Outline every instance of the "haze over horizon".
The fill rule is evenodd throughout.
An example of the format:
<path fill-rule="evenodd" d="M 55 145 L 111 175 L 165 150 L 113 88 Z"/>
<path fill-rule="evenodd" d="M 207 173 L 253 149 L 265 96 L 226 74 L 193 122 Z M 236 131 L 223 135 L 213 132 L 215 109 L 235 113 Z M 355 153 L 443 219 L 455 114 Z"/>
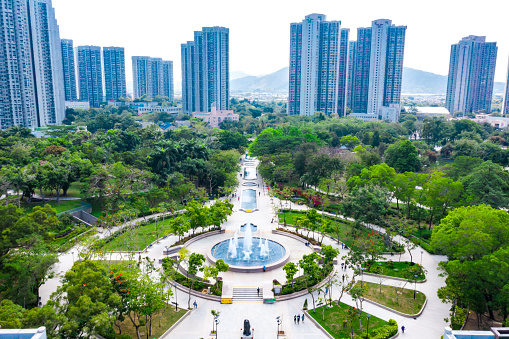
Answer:
<path fill-rule="evenodd" d="M 311 3 L 306 1 L 274 1 L 261 0 L 250 6 L 248 2 L 240 3 L 234 0 L 171 2 L 156 0 L 146 0 L 142 3 L 132 0 L 89 0 L 85 3 L 74 0 L 53 0 L 61 38 L 74 40 L 74 46 L 82 45 L 113 46 L 126 47 L 126 74 L 128 83 L 132 83 L 132 55 L 143 55 L 174 61 L 174 80 L 177 84 L 181 78 L 180 45 L 193 39 L 194 32 L 206 26 L 222 26 L 230 29 L 230 72 L 241 71 L 251 75 L 269 74 L 289 65 L 289 37 L 290 23 L 302 21 L 306 15 L 313 13 L 324 13 L 328 20 L 340 20 L 343 28 L 350 28 L 350 40 L 356 40 L 356 28 L 370 26 L 373 20 L 381 18 L 391 19 L 394 25 L 407 25 L 404 66 L 442 75 L 448 74 L 450 45 L 469 35 L 486 36 L 487 41 L 497 41 L 498 55 L 495 81 L 506 82 L 508 69 L 509 41 L 503 23 L 507 12 L 495 9 L 504 5 L 501 0 L 485 0 L 481 5 L 476 1 L 446 1 L 431 0 L 420 6 L 401 0 L 350 2 L 334 2 L 318 0 Z"/>

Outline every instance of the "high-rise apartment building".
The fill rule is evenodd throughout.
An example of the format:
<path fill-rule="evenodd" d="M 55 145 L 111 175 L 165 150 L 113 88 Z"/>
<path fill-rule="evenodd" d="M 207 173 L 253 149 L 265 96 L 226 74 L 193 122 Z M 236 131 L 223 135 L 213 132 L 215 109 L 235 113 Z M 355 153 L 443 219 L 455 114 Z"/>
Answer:
<path fill-rule="evenodd" d="M 348 49 L 349 29 L 341 29 L 341 21 L 327 21 L 324 14 L 310 14 L 300 23 L 292 23 L 290 30 L 290 61 L 288 115 L 313 115 L 317 110 L 328 115 L 337 113 L 341 116 L 345 115 L 347 91 Z"/>
<path fill-rule="evenodd" d="M 509 114 L 509 66 L 508 68 L 507 79 L 506 83 L 506 87 L 504 99 L 504 104 L 502 114 L 505 115 Z"/>
<path fill-rule="evenodd" d="M 61 39 L 62 62 L 63 74 L 65 94 L 65 101 L 77 101 L 78 97 L 77 96 L 75 64 L 74 55 L 73 40 L 65 39 Z"/>
<path fill-rule="evenodd" d="M 229 100 L 230 95 L 229 88 L 229 29 L 222 27 L 205 27 L 200 31 L 194 32 L 194 40 L 181 45 L 182 75 L 182 94 L 183 110 L 186 113 L 199 112 L 210 112 L 213 103 L 218 110 L 228 110 L 230 105 Z"/>
<path fill-rule="evenodd" d="M 173 72 L 173 61 L 163 61 L 162 68 L 163 66 L 163 96 L 169 97 L 169 101 L 173 102 L 174 100 L 174 93 Z"/>
<path fill-rule="evenodd" d="M 15 125 L 19 125 L 31 128 L 55 124 L 61 124 L 65 114 L 61 47 L 60 43 L 59 30 L 51 0 L 0 0 L 0 129 L 6 129 Z"/>
<path fill-rule="evenodd" d="M 103 100 L 102 66 L 101 55 L 101 48 L 97 46 L 78 46 L 77 50 L 78 70 L 79 86 L 80 100 L 89 102 L 91 107 L 100 107 L 100 104 Z"/>
<path fill-rule="evenodd" d="M 127 97 L 126 86 L 125 63 L 125 55 L 124 48 L 118 47 L 104 47 L 103 50 L 104 77 L 105 91 L 105 97 L 106 101 L 117 100 L 121 97 Z"/>
<path fill-rule="evenodd" d="M 382 115 L 382 110 L 390 107 L 394 109 L 396 105 L 400 105 L 401 93 L 406 26 L 394 26 L 390 20 L 380 19 L 372 22 L 372 27 L 358 28 L 357 39 L 354 45 L 355 50 L 350 52 L 349 68 L 351 72 L 349 78 L 348 101 L 352 112 Z"/>
<path fill-rule="evenodd" d="M 498 49 L 495 42 L 486 42 L 486 37 L 482 36 L 470 36 L 463 38 L 459 43 L 451 45 L 451 51 L 446 100 L 446 107 L 451 114 L 458 112 L 466 113 L 477 112 L 489 113 L 491 109 L 497 53 Z"/>
<path fill-rule="evenodd" d="M 142 56 L 132 56 L 133 67 L 134 95 L 136 99 L 145 95 L 149 98 L 154 98 L 157 96 L 165 96 L 170 98 L 170 101 L 173 101 L 173 65 L 172 61 L 164 61 L 160 58 L 154 58 Z"/>

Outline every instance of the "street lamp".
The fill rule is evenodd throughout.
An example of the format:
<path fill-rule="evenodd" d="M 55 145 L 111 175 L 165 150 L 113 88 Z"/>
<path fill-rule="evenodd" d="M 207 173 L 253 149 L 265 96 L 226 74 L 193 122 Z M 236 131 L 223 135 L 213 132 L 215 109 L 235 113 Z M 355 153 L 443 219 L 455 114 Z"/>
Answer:
<path fill-rule="evenodd" d="M 415 283 L 414 288 L 414 295 L 413 297 L 415 301 L 416 298 L 416 287 L 417 279 L 418 275 L 414 275 L 415 278 L 414 283 Z"/>
<path fill-rule="evenodd" d="M 422 260 L 423 252 L 421 249 L 421 261 L 420 264 L 422 268 Z"/>
<path fill-rule="evenodd" d="M 369 338 L 369 321 L 371 316 L 370 314 L 366 314 L 368 320 L 367 325 L 367 338 Z"/>
<path fill-rule="evenodd" d="M 219 321 L 218 317 L 215 317 L 216 331 L 216 339 L 217 339 L 218 331 L 218 324 L 220 323 L 220 319 Z"/>
<path fill-rule="evenodd" d="M 74 252 L 70 252 L 72 253 L 73 261 L 73 265 L 75 263 L 74 256 Z"/>
<path fill-rule="evenodd" d="M 279 331 L 281 324 L 282 326 L 282 321 L 280 316 L 279 316 L 276 318 L 278 326 L 277 333 L 277 338 L 279 338 L 279 335 L 280 331 Z"/>
<path fill-rule="evenodd" d="M 178 306 L 177 297 L 177 285 L 176 283 L 174 284 L 175 290 L 175 310 L 177 313 L 177 304 Z"/>

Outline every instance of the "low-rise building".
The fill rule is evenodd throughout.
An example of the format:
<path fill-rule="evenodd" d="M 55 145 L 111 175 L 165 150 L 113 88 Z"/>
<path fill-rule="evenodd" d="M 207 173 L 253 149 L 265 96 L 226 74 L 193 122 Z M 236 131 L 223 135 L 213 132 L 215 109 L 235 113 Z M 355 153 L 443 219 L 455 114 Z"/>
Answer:
<path fill-rule="evenodd" d="M 231 121 L 239 121 L 239 114 L 234 114 L 233 110 L 216 110 L 215 103 L 211 107 L 211 112 L 193 112 L 193 118 L 200 118 L 209 123 L 210 127 L 215 128 L 219 128 L 220 124 L 224 121 L 230 120 Z"/>
<path fill-rule="evenodd" d="M 37 329 L 0 329 L 0 339 L 47 339 L 46 329 L 45 327 L 41 327 Z"/>
<path fill-rule="evenodd" d="M 509 328 L 493 328 L 489 331 L 475 331 L 457 330 L 453 330 L 449 327 L 446 327 L 444 332 L 443 339 L 505 339 L 509 339 Z"/>
<path fill-rule="evenodd" d="M 509 118 L 500 117 L 496 117 L 485 114 L 477 114 L 474 120 L 473 118 L 472 120 L 480 124 L 486 123 L 498 129 L 504 129 L 508 127 L 509 125 Z"/>
<path fill-rule="evenodd" d="M 171 115 L 175 116 L 182 112 L 182 107 L 159 106 L 150 106 L 148 107 L 139 107 L 138 110 L 138 114 L 140 115 L 149 113 L 160 112 L 165 112 Z"/>
<path fill-rule="evenodd" d="M 451 119 L 451 115 L 448 109 L 444 107 L 414 107 L 406 106 L 405 109 L 406 112 L 411 112 L 412 109 L 414 109 L 418 120 L 423 120 L 426 118 L 440 117 L 444 117 L 446 119 Z"/>
<path fill-rule="evenodd" d="M 87 101 L 65 101 L 65 107 L 66 109 L 70 108 L 75 109 L 83 109 L 87 110 L 90 109 L 90 103 Z"/>
<path fill-rule="evenodd" d="M 401 107 L 399 104 L 391 104 L 388 106 L 383 106 L 378 109 L 378 114 L 372 113 L 351 113 L 347 116 L 355 117 L 364 121 L 364 122 L 373 121 L 381 121 L 398 122 L 400 117 Z"/>

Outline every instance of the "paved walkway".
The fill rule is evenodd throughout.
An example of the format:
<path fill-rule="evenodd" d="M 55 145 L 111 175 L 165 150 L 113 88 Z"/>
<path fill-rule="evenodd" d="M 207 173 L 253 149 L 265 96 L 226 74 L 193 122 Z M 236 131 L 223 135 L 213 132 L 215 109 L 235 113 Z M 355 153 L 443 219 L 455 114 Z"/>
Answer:
<path fill-rule="evenodd" d="M 191 305 L 196 300 L 199 308 L 180 323 L 166 338 L 180 338 L 184 339 L 209 338 L 213 319 L 210 310 L 217 310 L 221 312 L 217 338 L 239 338 L 244 319 L 249 319 L 253 328 L 256 339 L 276 337 L 277 328 L 276 317 L 281 316 L 283 320 L 283 329 L 286 333 L 285 338 L 325 338 L 327 337 L 308 320 L 298 325 L 293 324 L 293 316 L 300 313 L 305 299 L 312 305 L 312 298 L 308 295 L 299 298 L 274 304 L 263 304 L 259 302 L 235 302 L 231 305 L 225 305 L 192 296 Z M 438 276 L 437 265 L 444 257 L 431 255 L 419 248 L 413 251 L 413 260 L 420 263 L 422 257 L 422 265 L 426 268 L 428 281 L 423 284 L 417 284 L 416 288 L 428 296 L 428 303 L 422 315 L 416 320 L 403 317 L 368 303 L 363 303 L 363 310 L 385 320 L 395 319 L 400 327 L 404 325 L 407 329 L 405 334 L 401 334 L 403 338 L 418 339 L 439 338 L 446 323 L 442 320 L 447 317 L 450 305 L 444 304 L 437 297 L 437 289 L 445 285 L 444 279 Z M 271 230 L 277 227 L 276 219 L 271 223 L 274 216 L 273 205 L 281 205 L 278 199 L 270 197 L 260 178 L 254 181 L 259 187 L 242 187 L 244 180 L 240 179 L 237 195 L 241 194 L 243 189 L 255 188 L 258 192 L 258 211 L 249 214 L 238 210 L 241 204 L 237 198 L 233 199 L 234 213 L 223 226 L 229 235 L 242 224 L 249 222 L 256 224 L 263 234 L 270 234 Z M 263 281 L 275 279 L 284 282 L 284 275 L 281 270 L 257 274 L 226 273 L 222 278 L 233 281 L 234 286 L 260 286 Z M 165 247 L 171 245 L 178 239 L 174 236 L 170 236 L 156 244 L 142 255 L 156 260 L 163 257 L 162 253 Z M 54 269 L 61 274 L 71 268 L 73 259 L 70 253 L 80 249 L 76 247 L 59 257 L 60 261 Z M 44 303 L 59 284 L 59 279 L 53 279 L 42 286 L 40 290 Z M 285 240 L 284 244 L 294 251 L 300 251 L 290 259 L 295 262 L 304 254 L 307 248 Z M 188 294 L 178 291 L 171 301 L 177 301 L 180 307 L 187 307 Z M 347 254 L 346 250 L 341 250 L 340 245 L 326 237 L 323 243 L 340 249 L 340 257 Z M 341 302 L 354 306 L 354 302 L 349 295 L 344 294 Z M 126 254 L 111 253 L 111 259 L 126 259 Z M 192 244 L 189 248 L 195 251 L 205 251 L 206 247 Z M 307 206 L 291 204 L 292 210 L 307 210 Z M 341 274 L 353 275 L 350 270 L 341 272 L 339 259 L 336 270 Z M 389 285 L 399 284 L 401 282 L 386 279 L 383 283 Z M 364 276 L 365 281 L 379 282 L 378 278 Z M 339 296 L 339 289 L 333 288 L 333 300 Z M 401 260 L 410 260 L 409 253 L 401 255 Z M 213 239 L 202 243 L 212 246 Z M 375 225 L 369 225 L 377 230 L 384 231 Z M 414 288 L 414 284 L 407 284 L 407 288 Z M 391 258 L 397 261 L 399 256 Z M 282 203 L 288 206 L 289 202 Z M 104 233 L 99 237 L 105 237 Z"/>

